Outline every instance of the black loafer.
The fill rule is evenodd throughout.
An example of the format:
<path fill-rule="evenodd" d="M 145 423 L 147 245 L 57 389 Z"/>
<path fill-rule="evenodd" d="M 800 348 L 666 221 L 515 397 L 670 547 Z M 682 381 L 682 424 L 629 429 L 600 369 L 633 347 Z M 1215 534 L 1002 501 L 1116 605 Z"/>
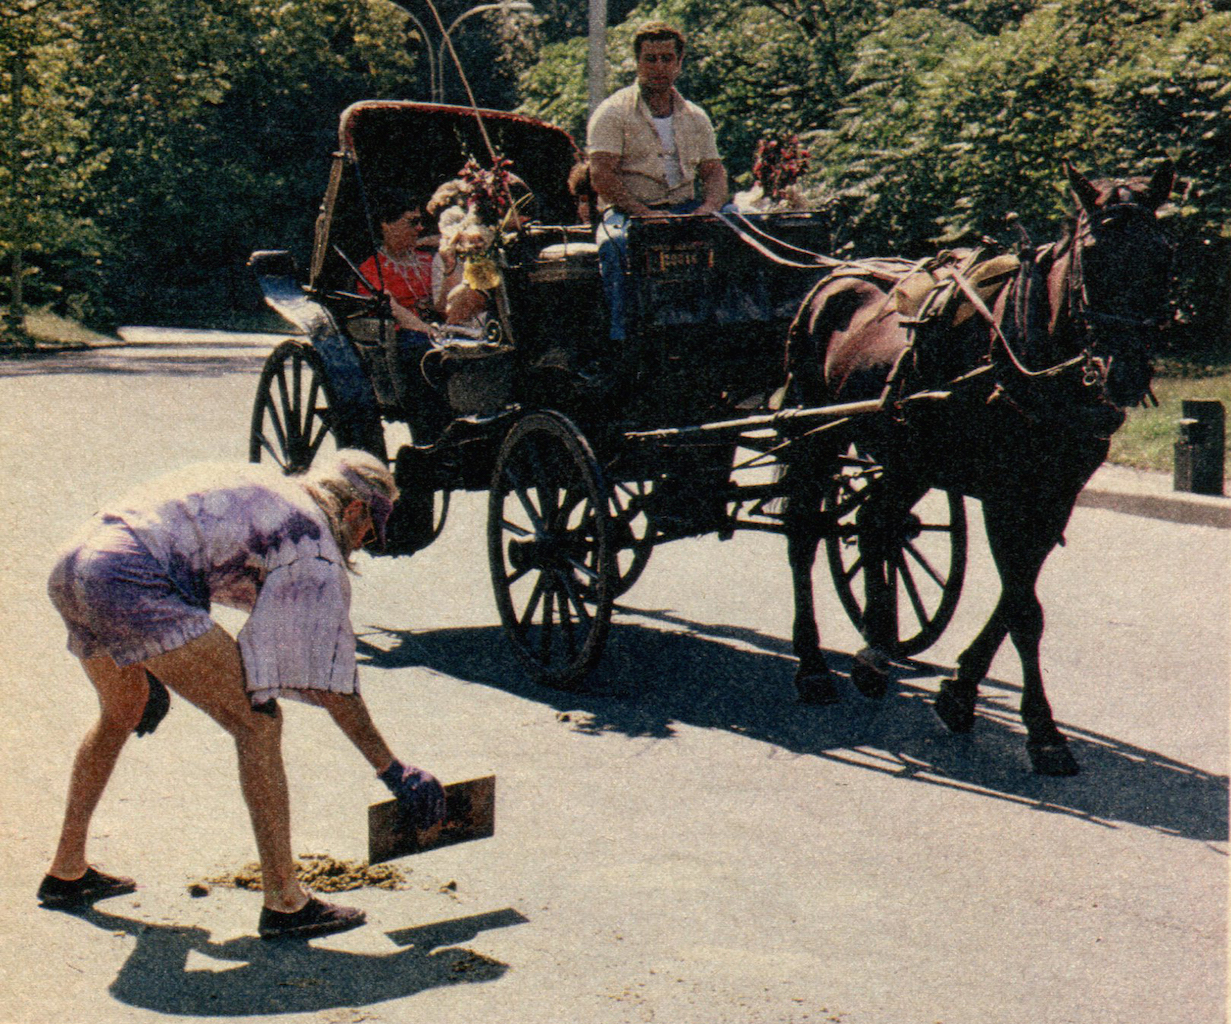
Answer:
<path fill-rule="evenodd" d="M 37 896 L 41 905 L 50 908 L 65 908 L 82 907 L 101 899 L 135 892 L 137 887 L 133 879 L 122 876 L 110 876 L 89 866 L 81 879 L 65 880 L 47 874 L 38 888 Z"/>
<path fill-rule="evenodd" d="M 331 904 L 311 896 L 303 907 L 294 912 L 279 912 L 264 907 L 261 912 L 259 924 L 259 934 L 262 939 L 305 938 L 342 932 L 361 926 L 366 922 L 366 914 L 358 909 Z"/>

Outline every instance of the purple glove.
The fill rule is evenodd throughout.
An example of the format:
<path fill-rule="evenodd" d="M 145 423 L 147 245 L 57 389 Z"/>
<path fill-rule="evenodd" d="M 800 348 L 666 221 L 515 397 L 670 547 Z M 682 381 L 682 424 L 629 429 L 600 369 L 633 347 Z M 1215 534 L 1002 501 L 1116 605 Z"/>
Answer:
<path fill-rule="evenodd" d="M 413 766 L 407 766 L 395 759 L 390 766 L 378 775 L 398 801 L 402 827 L 412 827 L 417 830 L 424 830 L 444 821 L 446 814 L 446 803 L 444 789 L 437 778 L 423 769 Z"/>

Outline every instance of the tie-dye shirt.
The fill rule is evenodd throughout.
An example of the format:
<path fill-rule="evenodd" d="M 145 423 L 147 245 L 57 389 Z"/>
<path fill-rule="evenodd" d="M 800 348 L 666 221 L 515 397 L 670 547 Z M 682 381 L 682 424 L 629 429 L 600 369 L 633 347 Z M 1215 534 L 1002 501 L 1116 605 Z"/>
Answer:
<path fill-rule="evenodd" d="M 285 478 L 276 467 L 205 464 L 162 477 L 129 494 L 103 514 L 122 521 L 145 546 L 189 604 L 207 609 L 213 601 L 251 613 L 237 636 L 253 704 L 306 689 L 357 692 L 354 633 L 349 617 L 350 585 L 343 558 L 322 510 L 293 478 Z"/>

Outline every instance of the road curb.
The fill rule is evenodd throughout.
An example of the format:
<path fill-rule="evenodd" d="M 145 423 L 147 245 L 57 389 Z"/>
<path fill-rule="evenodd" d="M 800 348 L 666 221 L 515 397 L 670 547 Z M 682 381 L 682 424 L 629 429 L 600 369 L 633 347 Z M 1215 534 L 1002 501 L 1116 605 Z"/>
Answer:
<path fill-rule="evenodd" d="M 1221 529 L 1231 529 L 1231 498 L 1174 491 L 1171 477 L 1167 474 L 1105 464 L 1096 473 L 1078 499 L 1077 504 L 1083 507 L 1108 510 L 1186 525 L 1206 526 Z"/>

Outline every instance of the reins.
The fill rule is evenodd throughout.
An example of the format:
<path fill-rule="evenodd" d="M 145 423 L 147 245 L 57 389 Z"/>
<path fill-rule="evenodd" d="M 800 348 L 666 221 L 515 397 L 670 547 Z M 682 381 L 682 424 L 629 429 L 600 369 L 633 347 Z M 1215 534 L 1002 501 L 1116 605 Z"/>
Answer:
<path fill-rule="evenodd" d="M 761 229 L 740 212 L 728 214 L 717 210 L 713 215 L 746 244 L 776 264 L 794 269 L 810 269 L 816 266 L 827 266 L 835 269 L 850 265 L 849 261 L 841 260 L 793 245 Z M 786 251 L 808 257 L 808 263 L 781 257 L 758 239 L 763 239 Z"/>

